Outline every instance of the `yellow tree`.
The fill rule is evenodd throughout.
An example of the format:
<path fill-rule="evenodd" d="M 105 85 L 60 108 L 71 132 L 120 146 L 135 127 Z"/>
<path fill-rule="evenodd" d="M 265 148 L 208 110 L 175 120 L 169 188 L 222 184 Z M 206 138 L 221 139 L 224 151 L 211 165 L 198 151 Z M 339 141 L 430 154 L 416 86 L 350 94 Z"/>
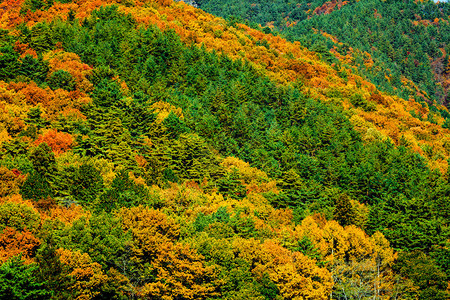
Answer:
<path fill-rule="evenodd" d="M 214 279 L 214 269 L 204 265 L 202 256 L 188 246 L 176 242 L 179 235 L 179 226 L 176 222 L 169 218 L 161 211 L 140 206 L 128 209 L 123 208 L 117 213 L 122 221 L 122 225 L 125 230 L 130 231 L 133 237 L 132 259 L 136 264 L 139 275 L 144 283 L 139 286 L 132 287 L 137 294 L 145 298 L 170 299 L 205 299 L 214 295 L 214 287 L 212 283 Z"/>
<path fill-rule="evenodd" d="M 277 286 L 283 299 L 328 299 L 332 288 L 332 281 L 331 274 L 326 268 L 318 266 L 316 260 L 310 258 L 299 252 L 289 250 L 280 245 L 278 241 L 274 240 L 266 240 L 263 242 L 253 239 L 244 239 L 240 238 L 233 241 L 233 248 L 235 255 L 247 261 L 251 262 L 252 272 L 256 278 L 261 279 L 266 273 Z"/>
<path fill-rule="evenodd" d="M 332 274 L 334 283 L 333 294 L 338 297 L 349 298 L 355 297 L 361 299 L 365 297 L 370 297 L 378 299 L 388 299 L 394 294 L 395 286 L 395 280 L 392 268 L 396 258 L 396 254 L 389 244 L 385 237 L 379 232 L 374 233 L 372 236 L 368 236 L 362 229 L 352 225 L 344 227 L 333 221 L 329 221 L 318 215 L 306 217 L 300 226 L 295 229 L 294 235 L 297 239 L 305 236 L 309 238 L 322 255 L 323 259 L 327 264 L 327 268 Z"/>
<path fill-rule="evenodd" d="M 73 281 L 70 281 L 69 289 L 72 296 L 77 300 L 92 299 L 99 295 L 104 285 L 108 284 L 108 281 L 112 280 L 104 273 L 100 264 L 93 262 L 89 255 L 87 253 L 83 253 L 79 251 L 72 251 L 61 248 L 57 250 L 61 263 L 68 268 L 68 276 L 72 277 Z"/>
<path fill-rule="evenodd" d="M 277 265 L 274 270 L 270 274 L 271 279 L 277 284 L 284 299 L 328 299 L 333 285 L 330 272 L 325 268 L 318 267 L 315 260 L 313 260 L 299 252 L 297 252 L 292 255 L 292 262 L 285 264 Z"/>

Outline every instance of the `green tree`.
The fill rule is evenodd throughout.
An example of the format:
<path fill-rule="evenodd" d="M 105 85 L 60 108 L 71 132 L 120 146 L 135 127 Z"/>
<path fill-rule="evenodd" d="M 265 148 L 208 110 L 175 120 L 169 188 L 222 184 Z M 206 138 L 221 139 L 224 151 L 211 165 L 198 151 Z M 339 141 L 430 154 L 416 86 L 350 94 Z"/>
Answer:
<path fill-rule="evenodd" d="M 33 169 L 38 173 L 45 177 L 48 177 L 48 180 L 56 171 L 56 163 L 55 156 L 50 147 L 47 143 L 40 143 L 31 153 L 29 158 L 33 165 Z"/>
<path fill-rule="evenodd" d="M 20 69 L 19 74 L 27 77 L 39 84 L 43 83 L 46 79 L 48 71 L 49 71 L 48 62 L 44 61 L 42 57 L 35 58 L 27 53 L 21 60 L 21 65 Z"/>
<path fill-rule="evenodd" d="M 112 183 L 110 188 L 105 191 L 99 198 L 99 204 L 95 207 L 100 210 L 105 210 L 106 212 L 123 207 L 130 207 L 134 206 L 143 205 L 149 203 L 150 197 L 148 190 L 142 185 L 137 185 L 129 176 L 127 170 L 122 170 L 117 174 Z"/>
<path fill-rule="evenodd" d="M 37 201 L 42 199 L 46 199 L 53 196 L 53 191 L 52 186 L 48 178 L 37 172 L 32 172 L 34 173 L 29 174 L 26 180 L 22 186 L 20 190 L 23 198 L 27 199 L 31 199 Z"/>
<path fill-rule="evenodd" d="M 32 107 L 27 114 L 27 118 L 25 119 L 26 123 L 30 124 L 35 127 L 34 131 L 36 131 L 46 126 L 46 120 L 41 117 L 42 113 L 40 105 L 35 106 L 37 107 Z M 37 132 L 34 132 L 34 136 L 31 137 L 35 137 L 35 136 Z"/>
<path fill-rule="evenodd" d="M 0 266 L 0 298 L 4 299 L 19 300 L 50 299 L 52 293 L 45 288 L 46 282 L 37 281 L 35 274 L 38 268 L 36 264 L 25 265 L 21 257 L 15 256 Z"/>
<path fill-rule="evenodd" d="M 70 193 L 73 195 L 76 200 L 85 205 L 93 205 L 98 196 L 100 195 L 104 188 L 103 179 L 98 170 L 91 164 L 85 163 L 78 168 L 75 172 L 73 179 L 73 184 L 70 189 Z"/>
<path fill-rule="evenodd" d="M 112 267 L 119 268 L 120 262 L 127 254 L 131 245 L 131 234 L 125 233 L 120 225 L 120 220 L 116 217 L 110 215 L 107 213 L 103 212 L 92 216 L 88 219 L 83 217 L 73 222 L 72 226 L 65 228 L 61 231 L 57 231 L 58 239 L 57 246 L 62 248 L 81 251 L 89 254 L 93 261 L 101 264 L 104 269 Z"/>
<path fill-rule="evenodd" d="M 14 228 L 17 230 L 22 230 L 27 229 L 32 232 L 36 231 L 39 225 L 40 221 L 40 216 L 37 211 L 33 208 L 25 204 L 11 202 L 7 202 L 0 205 L 0 231 L 2 231 L 6 226 Z"/>
<path fill-rule="evenodd" d="M 18 60 L 19 56 L 18 53 L 15 52 L 12 47 L 8 45 L 1 48 L 0 49 L 0 77 L 4 80 L 12 79 L 16 77 L 18 73 L 20 68 L 20 64 Z"/>
<path fill-rule="evenodd" d="M 48 86 L 54 90 L 59 89 L 63 89 L 68 91 L 72 91 L 76 89 L 76 84 L 75 80 L 69 72 L 64 70 L 57 70 L 51 74 L 48 80 Z"/>
<path fill-rule="evenodd" d="M 233 169 L 232 171 L 225 176 L 221 178 L 217 181 L 218 192 L 222 193 L 224 196 L 228 196 L 234 199 L 242 199 L 246 197 L 247 191 L 245 187 L 240 180 L 240 176 L 237 169 Z"/>
<path fill-rule="evenodd" d="M 399 273 L 410 278 L 419 289 L 417 292 L 413 292 L 413 297 L 415 296 L 424 300 L 426 299 L 437 300 L 449 299 L 450 295 L 447 290 L 447 275 L 438 267 L 433 259 L 421 252 L 413 251 L 415 252 L 402 252 L 397 262 L 396 269 Z"/>
<path fill-rule="evenodd" d="M 53 183 L 57 171 L 56 166 L 56 162 L 54 154 L 47 143 L 41 143 L 33 150 L 29 156 L 29 159 L 32 163 L 34 171 L 29 175 L 21 188 L 21 192 L 25 198 L 30 199 L 38 200 L 53 196 Z"/>
<path fill-rule="evenodd" d="M 355 224 L 356 218 L 356 214 L 352 206 L 350 199 L 347 195 L 343 194 L 340 194 L 336 200 L 335 208 L 334 213 L 334 219 L 342 226 L 346 226 L 350 225 Z"/>
<path fill-rule="evenodd" d="M 35 260 L 37 265 L 36 276 L 40 281 L 45 282 L 45 287 L 47 291 L 52 292 L 53 299 L 71 298 L 67 291 L 67 287 L 72 283 L 73 279 L 68 276 L 68 268 L 61 263 L 60 258 L 57 252 L 57 246 L 52 235 L 47 235 L 37 253 Z"/>

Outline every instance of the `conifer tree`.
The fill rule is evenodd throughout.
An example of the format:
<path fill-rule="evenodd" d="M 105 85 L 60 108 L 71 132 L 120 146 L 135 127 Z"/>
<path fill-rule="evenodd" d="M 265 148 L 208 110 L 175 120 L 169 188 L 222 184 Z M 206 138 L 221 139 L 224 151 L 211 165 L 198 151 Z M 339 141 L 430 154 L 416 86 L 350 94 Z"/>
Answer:
<path fill-rule="evenodd" d="M 38 200 L 46 198 L 53 195 L 53 185 L 55 177 L 57 171 L 56 166 L 56 162 L 54 154 L 47 143 L 41 143 L 33 150 L 29 157 L 29 158 L 33 165 L 33 172 L 29 174 L 21 189 L 21 191 L 25 198 Z"/>
<path fill-rule="evenodd" d="M 80 203 L 87 205 L 92 205 L 96 199 L 100 194 L 103 190 L 104 187 L 103 183 L 103 179 L 98 170 L 91 164 L 87 164 L 85 163 L 78 168 L 75 172 L 73 179 L 73 184 L 70 188 L 70 192 L 74 197 Z"/>
<path fill-rule="evenodd" d="M 71 283 L 72 279 L 68 275 L 68 269 L 61 263 L 59 255 L 56 251 L 57 249 L 56 244 L 52 236 L 46 236 L 36 256 L 35 260 L 38 267 L 35 271 L 35 275 L 40 281 L 45 282 L 45 287 L 48 292 L 51 292 L 53 297 L 57 298 L 70 297 L 67 293 L 67 286 Z"/>
<path fill-rule="evenodd" d="M 337 197 L 335 207 L 334 214 L 334 219 L 342 226 L 346 226 L 350 225 L 355 224 L 356 216 L 354 209 L 352 206 L 350 199 L 347 195 L 343 194 L 342 194 Z"/>
<path fill-rule="evenodd" d="M 0 298 L 4 299 L 21 300 L 46 299 L 50 298 L 51 292 L 47 290 L 45 286 L 46 282 L 41 282 L 37 280 L 34 274 L 38 267 L 36 264 L 25 265 L 23 260 L 19 257 L 14 257 L 9 260 L 0 266 Z"/>

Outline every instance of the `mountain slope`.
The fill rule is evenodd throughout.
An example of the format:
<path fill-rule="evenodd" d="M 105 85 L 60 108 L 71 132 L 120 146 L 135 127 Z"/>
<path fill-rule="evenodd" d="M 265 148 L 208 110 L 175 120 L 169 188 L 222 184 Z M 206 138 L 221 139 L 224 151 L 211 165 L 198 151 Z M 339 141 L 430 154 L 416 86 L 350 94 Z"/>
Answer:
<path fill-rule="evenodd" d="M 253 1 L 213 1 L 203 0 L 198 3 L 203 10 L 225 17 L 236 16 L 242 20 L 246 20 L 274 28 L 290 39 L 299 41 L 306 47 L 322 52 L 328 60 L 355 66 L 358 71 L 383 90 L 407 98 L 423 99 L 429 103 L 447 103 L 449 83 L 447 66 L 449 62 L 448 58 L 449 22 L 450 6 L 447 2 L 435 3 L 431 1 L 409 2 L 399 1 L 314 1 L 310 2 L 286 1 L 265 2 Z M 327 49 L 339 53 L 338 60 L 329 55 Z M 350 59 L 344 59 L 348 54 Z"/>
<path fill-rule="evenodd" d="M 258 70 L 263 70 L 273 79 L 281 83 L 296 81 L 303 85 L 304 92 L 312 97 L 325 100 L 331 98 L 335 101 L 343 103 L 345 107 L 356 107 L 356 114 L 369 122 L 358 122 L 361 131 L 365 132 L 373 128 L 392 139 L 394 143 L 410 145 L 417 151 L 430 159 L 433 166 L 445 171 L 448 152 L 445 146 L 448 141 L 443 137 L 448 132 L 435 124 L 443 124 L 445 119 L 439 116 L 448 110 L 440 106 L 441 112 L 415 104 L 413 100 L 406 102 L 396 97 L 384 95 L 379 97 L 373 85 L 341 66 L 335 65 L 334 69 L 318 58 L 315 54 L 296 44 L 287 43 L 279 37 L 264 34 L 240 24 L 237 29 L 220 20 L 197 9 L 178 3 L 170 6 L 153 3 L 151 5 L 124 7 L 120 8 L 126 13 L 131 13 L 139 24 L 155 23 L 162 28 L 173 29 L 179 34 L 184 42 L 198 44 L 203 43 L 206 48 L 224 52 L 234 59 L 238 58 L 250 60 Z M 58 4 L 46 11 L 28 12 L 26 18 L 31 26 L 33 18 L 43 18 L 47 20 L 55 18 L 66 18 L 71 8 L 75 17 L 83 17 L 86 13 L 102 4 L 89 2 L 77 2 L 77 4 Z M 8 16 L 11 25 L 22 20 L 18 8 L 9 14 L 19 17 Z"/>
<path fill-rule="evenodd" d="M 448 181 L 444 162 L 447 130 L 438 125 L 411 116 L 411 107 L 429 114 L 420 104 L 379 93 L 374 86 L 345 68 L 333 68 L 314 53 L 294 44 L 239 24 L 232 24 L 181 3 L 76 1 L 68 3 L 37 1 L 15 1 L 3 6 L 0 58 L 2 121 L 1 194 L 1 274 L 35 274 L 23 283 L 4 283 L 3 290 L 51 291 L 53 298 L 155 298 L 182 299 L 199 298 L 254 299 L 346 297 L 347 293 L 358 293 L 423 297 L 446 297 L 448 240 Z M 430 276 L 435 284 L 423 286 L 424 277 Z M 21 252 L 26 262 L 12 258 Z M 427 159 L 416 152 L 428 153 Z M 437 164 L 442 170 L 430 168 Z"/>

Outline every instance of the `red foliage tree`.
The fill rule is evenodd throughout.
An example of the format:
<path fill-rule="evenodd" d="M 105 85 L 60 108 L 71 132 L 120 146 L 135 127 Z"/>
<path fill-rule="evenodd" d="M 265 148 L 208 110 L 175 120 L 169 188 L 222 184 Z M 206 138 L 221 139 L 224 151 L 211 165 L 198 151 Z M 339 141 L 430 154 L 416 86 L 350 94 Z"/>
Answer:
<path fill-rule="evenodd" d="M 40 244 L 40 242 L 31 232 L 26 229 L 23 231 L 16 231 L 16 229 L 10 227 L 6 227 L 0 236 L 0 264 L 6 261 L 10 258 L 19 254 L 22 254 L 22 256 L 27 262 L 31 262 L 31 260 L 34 256 L 35 252 Z"/>
<path fill-rule="evenodd" d="M 62 153 L 70 149 L 74 141 L 73 136 L 68 133 L 63 132 L 59 132 L 55 129 L 52 129 L 39 136 L 35 142 L 36 146 L 42 143 L 47 143 L 51 148 L 53 152 L 57 155 Z"/>

